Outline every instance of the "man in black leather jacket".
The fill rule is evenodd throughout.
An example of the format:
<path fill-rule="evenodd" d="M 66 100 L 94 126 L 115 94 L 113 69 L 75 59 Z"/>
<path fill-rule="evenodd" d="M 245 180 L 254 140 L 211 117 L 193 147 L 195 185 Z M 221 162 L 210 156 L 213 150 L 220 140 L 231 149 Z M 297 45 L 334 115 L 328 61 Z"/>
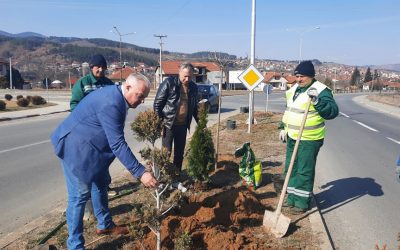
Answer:
<path fill-rule="evenodd" d="M 198 121 L 198 107 L 197 86 L 192 80 L 194 69 L 193 65 L 187 62 L 180 64 L 178 77 L 170 77 L 164 80 L 160 85 L 154 101 L 154 110 L 164 122 L 164 129 L 162 137 L 162 146 L 167 148 L 170 153 L 174 142 L 174 158 L 173 162 L 178 175 L 182 169 L 183 156 L 185 147 L 187 130 L 190 129 L 190 125 L 193 117 Z"/>

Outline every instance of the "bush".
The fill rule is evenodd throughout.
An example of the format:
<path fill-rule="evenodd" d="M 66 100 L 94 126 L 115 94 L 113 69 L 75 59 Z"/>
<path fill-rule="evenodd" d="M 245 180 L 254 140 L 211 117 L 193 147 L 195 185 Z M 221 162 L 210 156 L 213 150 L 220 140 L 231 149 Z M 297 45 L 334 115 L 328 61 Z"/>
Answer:
<path fill-rule="evenodd" d="M 199 111 L 199 120 L 195 131 L 190 142 L 190 146 L 187 153 L 188 165 L 188 174 L 196 181 L 207 181 L 210 179 L 208 174 L 214 165 L 215 161 L 215 151 L 211 131 L 207 127 L 207 114 L 206 105 L 201 105 Z"/>
<path fill-rule="evenodd" d="M 16 98 L 17 100 L 24 97 L 22 96 L 24 95 L 17 95 Z"/>
<path fill-rule="evenodd" d="M 136 135 L 136 136 L 139 141 L 143 141 L 147 140 L 148 141 L 154 146 L 155 141 L 161 136 L 162 127 L 163 127 L 162 121 L 156 113 L 151 109 L 150 109 L 140 113 L 139 114 L 131 125 L 132 132 L 133 131 Z"/>
<path fill-rule="evenodd" d="M 30 103 L 30 101 L 26 98 L 25 98 L 21 97 L 23 98 L 18 98 L 17 101 L 17 105 L 21 107 L 27 107 Z"/>
<path fill-rule="evenodd" d="M 9 94 L 5 94 L 5 96 L 4 96 L 7 101 L 10 101 L 13 97 L 13 96 Z"/>
<path fill-rule="evenodd" d="M 33 96 L 32 99 L 32 104 L 37 105 L 42 105 L 47 103 L 45 99 L 43 97 L 39 96 Z"/>
<path fill-rule="evenodd" d="M 2 100 L 0 100 L 0 110 L 5 110 L 6 108 L 6 103 Z"/>

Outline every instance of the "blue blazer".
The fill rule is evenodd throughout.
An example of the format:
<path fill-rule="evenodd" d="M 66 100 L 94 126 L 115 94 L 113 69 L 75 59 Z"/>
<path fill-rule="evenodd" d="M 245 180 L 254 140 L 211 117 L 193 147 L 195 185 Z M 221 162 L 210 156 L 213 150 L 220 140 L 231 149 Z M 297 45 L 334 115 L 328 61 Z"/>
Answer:
<path fill-rule="evenodd" d="M 58 126 L 51 136 L 51 141 L 54 147 L 54 151 L 57 156 L 64 161 L 66 166 L 72 168 L 72 172 L 81 180 L 87 183 L 91 182 L 101 170 L 107 169 L 116 156 L 134 177 L 140 178 L 144 172 L 144 166 L 140 164 L 125 141 L 124 132 L 124 125 L 127 112 L 127 104 L 125 99 L 122 94 L 121 86 L 113 86 L 106 86 L 87 95 L 62 123 Z"/>

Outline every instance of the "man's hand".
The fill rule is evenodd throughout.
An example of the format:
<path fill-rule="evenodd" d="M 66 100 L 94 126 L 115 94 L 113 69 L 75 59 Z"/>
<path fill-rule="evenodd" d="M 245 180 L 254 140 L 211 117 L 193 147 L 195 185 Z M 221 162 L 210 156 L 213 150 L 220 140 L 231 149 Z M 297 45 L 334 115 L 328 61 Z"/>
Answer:
<path fill-rule="evenodd" d="M 309 88 L 307 92 L 307 94 L 312 100 L 312 102 L 314 105 L 318 103 L 318 92 L 316 88 Z"/>
<path fill-rule="evenodd" d="M 152 173 L 148 172 L 146 172 L 141 176 L 140 181 L 147 187 L 154 187 L 158 186 L 159 183 L 158 182 L 155 178 Z"/>
<path fill-rule="evenodd" d="M 279 137 L 279 138 L 284 144 L 286 142 L 287 138 L 287 132 L 286 134 L 285 130 L 280 130 Z"/>

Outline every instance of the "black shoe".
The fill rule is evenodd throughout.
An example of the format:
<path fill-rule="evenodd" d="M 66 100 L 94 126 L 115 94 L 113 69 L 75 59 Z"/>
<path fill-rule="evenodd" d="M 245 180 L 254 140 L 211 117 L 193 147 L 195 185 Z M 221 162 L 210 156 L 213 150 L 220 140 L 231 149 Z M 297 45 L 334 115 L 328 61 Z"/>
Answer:
<path fill-rule="evenodd" d="M 277 194 L 281 193 L 284 183 L 285 180 L 282 175 L 274 175 L 273 178 L 273 185 L 275 190 Z"/>
<path fill-rule="evenodd" d="M 289 213 L 293 215 L 298 215 L 303 214 L 308 210 L 304 208 L 292 207 L 289 211 Z"/>
<path fill-rule="evenodd" d="M 282 206 L 282 207 L 293 208 L 294 208 L 294 205 L 290 204 L 286 202 L 284 202 Z"/>

